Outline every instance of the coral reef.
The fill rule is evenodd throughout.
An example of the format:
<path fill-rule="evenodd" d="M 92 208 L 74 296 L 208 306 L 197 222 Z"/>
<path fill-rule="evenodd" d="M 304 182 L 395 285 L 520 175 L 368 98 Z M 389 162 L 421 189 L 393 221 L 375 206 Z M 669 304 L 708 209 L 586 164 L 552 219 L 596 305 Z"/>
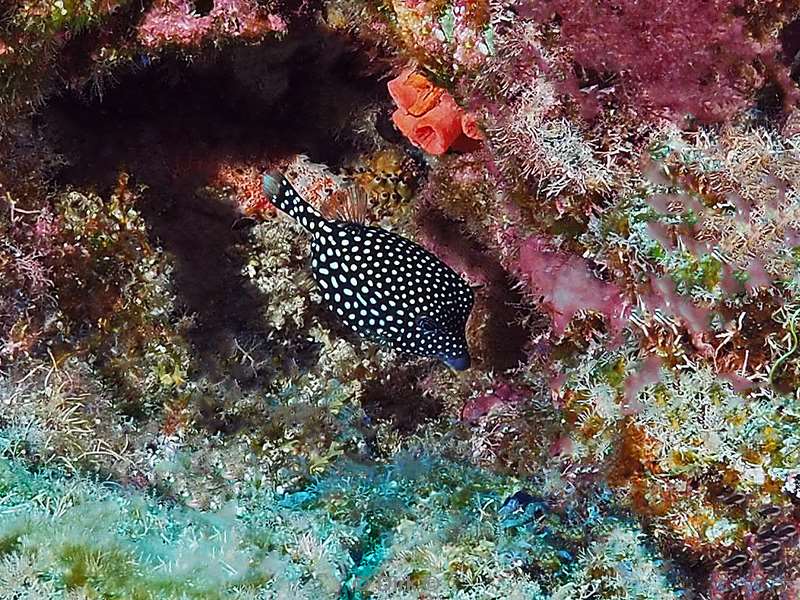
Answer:
<path fill-rule="evenodd" d="M 0 598 L 195 598 L 647 600 L 789 600 L 800 591 L 800 230 L 799 3 L 794 1 L 395 0 L 83 2 L 23 0 L 0 10 Z M 361 339 L 329 312 L 310 276 L 308 235 L 264 198 L 260 174 L 279 169 L 323 216 L 378 225 L 421 244 L 465 278 L 476 293 L 467 333 L 473 367 L 462 372 Z"/>

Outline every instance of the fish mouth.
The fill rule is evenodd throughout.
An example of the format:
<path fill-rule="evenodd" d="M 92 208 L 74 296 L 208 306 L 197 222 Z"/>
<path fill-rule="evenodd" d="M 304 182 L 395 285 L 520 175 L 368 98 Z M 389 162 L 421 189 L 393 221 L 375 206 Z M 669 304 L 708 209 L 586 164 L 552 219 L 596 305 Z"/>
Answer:
<path fill-rule="evenodd" d="M 469 354 L 464 354 L 459 356 L 453 357 L 442 357 L 442 361 L 448 366 L 453 369 L 457 371 L 464 371 L 470 367 L 471 362 Z"/>

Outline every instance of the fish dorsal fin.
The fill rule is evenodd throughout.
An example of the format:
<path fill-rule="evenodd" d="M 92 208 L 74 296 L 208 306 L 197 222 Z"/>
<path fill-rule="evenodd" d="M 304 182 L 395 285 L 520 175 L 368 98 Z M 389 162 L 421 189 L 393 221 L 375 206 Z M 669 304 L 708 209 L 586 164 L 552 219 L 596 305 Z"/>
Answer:
<path fill-rule="evenodd" d="M 303 199 L 288 180 L 283 173 L 276 171 L 263 174 L 262 180 L 264 193 L 273 205 L 294 219 L 306 229 L 313 233 L 319 231 L 327 221 L 313 206 Z"/>
<path fill-rule="evenodd" d="M 353 185 L 346 190 L 343 204 L 338 209 L 336 215 L 339 219 L 356 223 L 367 224 L 369 213 L 369 200 L 368 193 L 361 187 L 357 185 Z"/>
<path fill-rule="evenodd" d="M 369 195 L 360 185 L 353 184 L 333 193 L 328 199 L 321 209 L 322 215 L 329 219 L 356 223 L 364 225 L 368 224 L 370 215 L 369 208 Z"/>

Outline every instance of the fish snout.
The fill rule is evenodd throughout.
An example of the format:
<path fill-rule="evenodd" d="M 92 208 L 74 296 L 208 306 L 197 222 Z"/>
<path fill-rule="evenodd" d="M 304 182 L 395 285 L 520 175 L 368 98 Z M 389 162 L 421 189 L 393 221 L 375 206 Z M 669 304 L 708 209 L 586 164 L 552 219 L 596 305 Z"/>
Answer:
<path fill-rule="evenodd" d="M 446 365 L 453 369 L 457 371 L 463 371 L 469 368 L 471 364 L 470 356 L 467 352 L 463 354 L 458 356 L 452 357 L 443 357 L 442 360 Z"/>

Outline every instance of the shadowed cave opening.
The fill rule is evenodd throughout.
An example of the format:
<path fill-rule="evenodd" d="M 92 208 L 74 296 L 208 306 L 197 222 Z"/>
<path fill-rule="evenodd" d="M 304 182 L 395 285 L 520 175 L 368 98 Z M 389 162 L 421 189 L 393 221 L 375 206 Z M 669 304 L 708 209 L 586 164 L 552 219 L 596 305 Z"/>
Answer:
<path fill-rule="evenodd" d="M 105 95 L 87 98 L 69 91 L 51 101 L 37 121 L 41 131 L 58 153 L 71 158 L 57 175 L 57 184 L 93 190 L 108 198 L 121 171 L 131 173 L 135 183 L 148 186 L 140 208 L 158 243 L 176 258 L 175 289 L 187 312 L 198 315 L 188 335 L 198 353 L 201 366 L 213 382 L 224 378 L 219 357 L 228 355 L 234 339 L 267 339 L 260 309 L 268 299 L 240 275 L 244 261 L 231 249 L 246 240 L 247 230 L 235 225 L 241 216 L 231 205 L 210 201 L 197 192 L 212 180 L 220 163 L 236 161 L 261 164 L 300 152 L 335 169 L 358 151 L 346 128 L 356 110 L 387 97 L 384 83 L 363 74 L 366 70 L 357 52 L 340 37 L 320 29 L 255 46 L 235 47 L 189 64 L 176 58 L 167 58 L 144 69 L 125 73 Z M 296 345 L 284 359 L 302 368 L 316 363 L 318 348 Z M 238 385 L 265 385 L 264 381 L 235 375 Z M 256 359 L 267 358 L 271 350 L 268 343 L 258 346 Z"/>
<path fill-rule="evenodd" d="M 502 371 L 515 368 L 526 361 L 526 351 L 531 332 L 520 325 L 529 310 L 525 305 L 525 299 L 520 289 L 514 287 L 513 282 L 498 261 L 492 258 L 485 247 L 471 238 L 463 226 L 436 209 L 429 208 L 420 212 L 417 218 L 417 226 L 440 247 L 452 254 L 457 254 L 462 260 L 467 270 L 474 275 L 479 275 L 486 285 L 476 293 L 476 307 L 484 307 L 487 313 L 482 332 L 483 346 L 480 356 L 476 357 L 482 364 L 482 368 Z"/>
<path fill-rule="evenodd" d="M 122 170 L 131 174 L 135 183 L 147 186 L 140 209 L 159 245 L 176 258 L 175 290 L 186 312 L 197 316 L 187 334 L 198 355 L 198 365 L 213 383 L 231 377 L 241 389 L 269 386 L 264 376 L 233 367 L 222 359 L 230 355 L 235 340 L 258 340 L 251 353 L 257 362 L 280 354 L 286 369 L 310 369 L 318 361 L 319 345 L 298 343 L 278 349 L 266 329 L 261 308 L 271 300 L 241 276 L 244 259 L 232 249 L 246 242 L 248 233 L 233 205 L 211 201 L 198 192 L 214 178 L 220 164 L 234 162 L 262 164 L 300 153 L 335 170 L 361 151 L 348 132 L 353 116 L 365 107 L 388 99 L 385 83 L 345 39 L 320 28 L 276 41 L 213 52 L 191 64 L 174 57 L 125 73 L 101 96 L 68 91 L 48 103 L 36 123 L 54 149 L 71 160 L 57 173 L 58 186 L 76 186 L 109 197 Z M 488 322 L 491 352 L 484 357 L 486 367 L 512 369 L 521 358 L 527 333 L 514 325 L 520 315 L 510 308 L 517 300 L 499 266 L 491 264 L 492 298 L 499 310 Z M 368 412 L 391 419 L 400 430 L 412 430 L 417 419 L 408 419 L 394 408 L 408 394 L 381 392 L 372 386 L 366 402 Z M 324 310 L 322 316 L 337 336 L 354 336 Z M 397 134 L 381 112 L 375 125 L 380 135 Z M 484 252 L 469 241 L 465 245 L 471 263 L 481 262 Z M 424 416 L 435 417 L 441 407 L 431 406 Z M 215 417 L 213 430 L 229 429 Z M 432 229 L 441 229 L 439 219 L 433 219 Z"/>

